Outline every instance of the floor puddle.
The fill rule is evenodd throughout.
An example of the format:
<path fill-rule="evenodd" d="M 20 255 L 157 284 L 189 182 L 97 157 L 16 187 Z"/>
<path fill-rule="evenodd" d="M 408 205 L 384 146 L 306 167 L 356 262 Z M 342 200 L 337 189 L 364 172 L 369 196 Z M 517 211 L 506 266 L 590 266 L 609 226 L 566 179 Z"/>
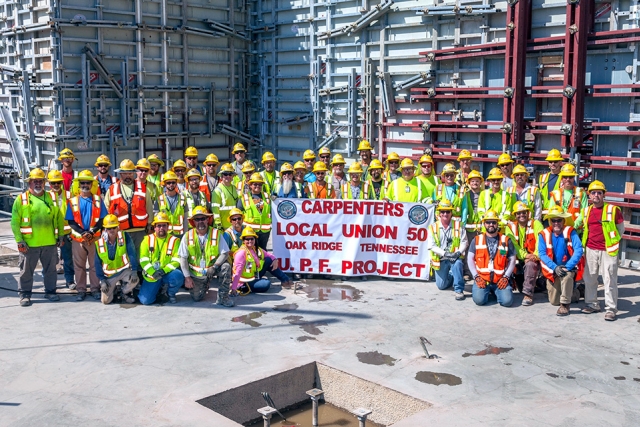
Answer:
<path fill-rule="evenodd" d="M 446 373 L 442 373 L 427 371 L 421 371 L 416 374 L 415 379 L 418 381 L 428 384 L 437 385 L 435 386 L 443 385 L 456 386 L 461 384 L 462 382 L 461 378 L 451 374 Z"/>
<path fill-rule="evenodd" d="M 294 303 L 290 303 L 292 304 L 285 304 L 277 305 L 272 309 L 275 311 L 282 311 L 284 312 L 296 310 L 298 307 L 298 305 Z"/>
<path fill-rule="evenodd" d="M 509 352 L 514 349 L 510 347 L 499 347 L 489 346 L 483 350 L 480 351 L 475 353 L 464 353 L 461 357 L 480 356 L 495 354 L 499 354 Z"/>
<path fill-rule="evenodd" d="M 554 373 L 546 373 L 549 377 L 553 378 L 557 378 L 560 376 Z"/>
<path fill-rule="evenodd" d="M 366 364 L 377 365 L 377 366 L 382 365 L 394 366 L 396 359 L 388 355 L 382 354 L 377 351 L 372 352 L 365 352 L 357 353 L 356 355 L 359 361 Z"/>
<path fill-rule="evenodd" d="M 19 255 L 0 255 L 0 266 L 13 267 L 19 267 Z"/>
<path fill-rule="evenodd" d="M 312 322 L 303 320 L 303 316 L 288 316 L 283 318 L 283 320 L 287 320 L 291 325 L 297 325 L 304 331 L 312 335 L 319 335 L 323 333 L 318 327 L 321 326 L 328 326 L 327 322 L 320 321 Z"/>
<path fill-rule="evenodd" d="M 349 285 L 338 283 L 332 280 L 307 279 L 303 290 L 307 295 L 310 298 L 316 301 L 340 300 L 345 301 L 358 301 L 361 299 L 363 292 Z"/>
<path fill-rule="evenodd" d="M 318 425 L 324 427 L 358 427 L 359 425 L 356 416 L 342 409 L 327 403 L 318 405 Z M 271 426 L 276 427 L 312 427 L 312 404 L 309 402 L 295 409 L 282 413 L 286 418 L 286 422 L 276 414 L 272 419 Z M 383 427 L 382 425 L 374 423 L 367 419 L 366 424 L 367 427 Z"/>
<path fill-rule="evenodd" d="M 299 336 L 301 337 L 297 337 L 297 341 L 302 342 L 304 342 L 310 340 L 318 340 L 314 337 L 304 336 Z"/>
<path fill-rule="evenodd" d="M 253 320 L 256 319 L 262 316 L 262 315 L 267 312 L 253 312 L 246 315 L 235 317 L 230 320 L 233 322 L 242 323 L 248 325 L 252 327 L 258 327 L 262 324 Z"/>

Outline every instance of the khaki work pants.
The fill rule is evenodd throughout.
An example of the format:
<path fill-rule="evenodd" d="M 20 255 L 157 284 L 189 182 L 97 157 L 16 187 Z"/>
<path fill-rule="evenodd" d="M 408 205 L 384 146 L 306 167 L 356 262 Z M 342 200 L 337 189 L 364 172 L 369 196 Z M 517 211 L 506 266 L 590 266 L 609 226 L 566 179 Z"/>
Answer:
<path fill-rule="evenodd" d="M 561 304 L 569 304 L 572 302 L 577 302 L 579 299 L 579 291 L 574 288 L 574 284 L 575 272 L 569 272 L 565 277 L 556 277 L 554 283 L 547 279 L 547 288 L 550 305 L 557 306 Z"/>
<path fill-rule="evenodd" d="M 94 243 L 88 244 L 78 242 L 74 240 L 71 242 L 72 248 L 75 278 L 78 292 L 87 292 L 87 262 L 89 265 L 89 279 L 91 292 L 98 291 L 100 290 L 99 280 L 95 271 L 95 259 L 96 251 Z"/>
<path fill-rule="evenodd" d="M 597 297 L 598 277 L 601 270 L 604 284 L 605 310 L 609 312 L 617 313 L 618 285 L 617 281 L 618 271 L 618 258 L 610 256 L 605 251 L 593 250 L 585 247 L 585 269 L 584 273 L 585 291 L 585 305 L 599 309 L 600 307 Z"/>
<path fill-rule="evenodd" d="M 104 304 L 110 304 L 113 300 L 118 281 L 122 281 L 122 292 L 124 295 L 131 293 L 138 283 L 139 279 L 136 272 L 135 272 L 130 269 L 126 269 L 111 277 L 105 279 L 108 286 L 106 292 L 101 292 L 101 302 Z"/>

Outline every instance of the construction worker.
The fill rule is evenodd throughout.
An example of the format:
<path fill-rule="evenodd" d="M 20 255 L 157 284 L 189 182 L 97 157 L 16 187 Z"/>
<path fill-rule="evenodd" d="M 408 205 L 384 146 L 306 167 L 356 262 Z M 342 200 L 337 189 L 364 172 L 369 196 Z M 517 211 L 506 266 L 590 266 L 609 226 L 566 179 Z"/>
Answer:
<path fill-rule="evenodd" d="M 532 218 L 539 221 L 542 220 L 542 208 L 543 210 L 541 194 L 538 187 L 529 183 L 529 174 L 527 170 L 524 166 L 519 164 L 514 167 L 512 171 L 513 181 L 513 185 L 506 190 L 514 195 L 516 200 L 525 204 L 529 209 L 532 215 Z M 504 183 L 503 184 L 503 188 L 505 188 Z"/>
<path fill-rule="evenodd" d="M 185 217 L 190 219 L 196 206 L 200 206 L 204 207 L 206 211 L 210 210 L 204 193 L 200 189 L 201 176 L 197 169 L 192 169 L 188 171 L 187 176 L 188 188 L 183 193 L 185 200 Z"/>
<path fill-rule="evenodd" d="M 563 165 L 563 159 L 560 151 L 556 149 L 551 149 L 545 159 L 548 163 L 550 171 L 549 173 L 545 173 L 539 176 L 539 182 L 538 187 L 540 188 L 543 207 L 543 214 L 546 214 L 549 198 L 552 192 L 560 188 L 561 181 L 559 174 Z"/>
<path fill-rule="evenodd" d="M 189 218 L 190 228 L 181 241 L 178 251 L 180 258 L 181 271 L 184 277 L 184 285 L 189 291 L 194 302 L 201 301 L 205 296 L 215 276 L 217 276 L 219 283 L 216 304 L 226 307 L 233 307 L 234 303 L 229 298 L 229 289 L 231 281 L 231 266 L 228 261 L 229 249 L 226 242 L 222 237 L 223 232 L 212 226 L 212 215 L 203 206 L 196 206 Z M 170 302 L 175 303 L 171 298 L 177 298 L 169 296 Z"/>
<path fill-rule="evenodd" d="M 90 191 L 95 180 L 91 171 L 83 169 L 75 180 L 79 182 L 80 194 L 68 200 L 68 206 L 65 218 L 71 228 L 72 250 L 77 294 L 76 301 L 84 301 L 87 291 L 87 262 L 89 266 L 89 280 L 91 293 L 95 300 L 100 300 L 100 284 L 95 269 L 95 242 L 101 234 L 103 218 L 107 215 L 107 210 L 100 196 L 94 195 Z"/>
<path fill-rule="evenodd" d="M 335 154 L 331 162 L 329 167 L 331 171 L 330 175 L 327 176 L 326 180 L 332 184 L 332 188 L 336 189 L 340 189 L 348 180 L 344 170 L 346 162 L 341 154 Z"/>
<path fill-rule="evenodd" d="M 95 166 L 98 172 L 95 176 L 98 186 L 100 190 L 99 194 L 103 196 L 107 194 L 111 185 L 115 184 L 117 181 L 117 179 L 109 173 L 110 168 L 112 164 L 108 156 L 102 154 L 96 159 Z"/>
<path fill-rule="evenodd" d="M 294 170 L 291 164 L 285 162 L 282 166 L 280 172 L 280 183 L 274 195 L 280 198 L 306 198 L 306 196 L 304 184 L 298 186 L 294 181 Z"/>
<path fill-rule="evenodd" d="M 443 200 L 448 200 L 452 203 L 453 209 L 453 214 L 454 218 L 459 218 L 465 226 L 468 215 L 467 201 L 465 196 L 466 188 L 464 184 L 460 185 L 455 182 L 457 172 L 455 166 L 451 163 L 447 163 L 441 172 L 441 183 L 436 186 L 431 198 L 436 204 Z"/>
<path fill-rule="evenodd" d="M 360 156 L 360 163 L 363 169 L 363 175 L 362 180 L 368 180 L 369 177 L 368 172 L 368 168 L 372 161 L 372 153 L 373 149 L 371 145 L 368 140 L 363 139 L 359 143 L 357 150 Z"/>
<path fill-rule="evenodd" d="M 434 163 L 432 158 L 429 154 L 425 154 L 419 159 L 420 172 L 417 176 L 424 184 L 428 195 L 432 195 L 434 191 L 439 182 L 434 172 Z"/>
<path fill-rule="evenodd" d="M 242 167 L 243 178 L 234 177 L 234 182 L 238 195 L 250 193 L 249 181 L 251 177 L 256 171 L 255 164 L 251 161 L 245 161 Z"/>
<path fill-rule="evenodd" d="M 280 182 L 280 174 L 275 168 L 277 160 L 271 152 L 265 152 L 262 157 L 262 164 L 264 168 L 260 173 L 264 181 L 264 192 L 270 195 L 276 192 L 279 186 Z"/>
<path fill-rule="evenodd" d="M 316 161 L 316 157 L 313 150 L 306 150 L 303 154 L 303 161 L 306 168 L 307 172 L 304 178 L 307 183 L 314 183 L 316 179 L 315 175 L 312 171 Z"/>
<path fill-rule="evenodd" d="M 584 272 L 585 294 L 585 307 L 581 310 L 585 314 L 596 313 L 600 311 L 600 305 L 597 299 L 598 275 L 601 270 L 604 284 L 605 320 L 615 321 L 617 312 L 618 286 L 617 280 L 618 272 L 618 254 L 620 241 L 624 231 L 624 221 L 619 207 L 605 202 L 604 197 L 606 189 L 602 182 L 595 180 L 589 185 L 588 190 L 592 204 L 584 210 L 583 216 L 584 220 L 584 230 L 582 236 L 582 243 L 585 250 L 585 268 Z"/>
<path fill-rule="evenodd" d="M 19 265 L 20 271 L 18 289 L 21 306 L 26 307 L 31 305 L 31 296 L 33 284 L 33 275 L 39 260 L 42 266 L 42 273 L 44 281 L 45 293 L 44 297 L 50 301 L 59 301 L 60 297 L 56 293 L 56 287 L 57 277 L 56 266 L 58 258 L 57 247 L 64 246 L 64 237 L 62 233 L 64 222 L 60 209 L 55 208 L 52 198 L 45 190 L 45 173 L 39 167 L 31 170 L 27 179 L 28 189 L 16 198 L 12 208 L 11 227 L 19 252 Z"/>
<path fill-rule="evenodd" d="M 180 238 L 185 231 L 185 217 L 186 197 L 184 192 L 179 192 L 177 188 L 177 175 L 171 170 L 163 174 L 161 184 L 164 189 L 158 198 L 158 206 L 159 212 L 163 212 L 169 220 L 168 231 L 169 234 Z"/>
<path fill-rule="evenodd" d="M 65 244 L 60 247 L 60 256 L 66 284 L 67 288 L 72 289 L 76 288 L 74 277 L 74 270 L 71 241 L 70 237 L 71 229 L 66 220 L 65 220 L 62 234 Z M 63 178 L 61 172 L 56 170 L 50 170 L 47 177 L 51 190 L 48 192 L 54 204 L 59 210 L 62 217 L 65 218 L 68 205 L 67 202 L 70 197 L 70 191 L 63 191 Z"/>
<path fill-rule="evenodd" d="M 229 219 L 232 225 L 225 230 L 223 237 L 229 249 L 229 260 L 232 265 L 235 253 L 242 245 L 242 241 L 240 237 L 244 228 L 244 214 L 240 209 L 234 208 L 229 213 Z"/>
<path fill-rule="evenodd" d="M 468 175 L 472 172 L 471 165 L 473 157 L 470 151 L 466 149 L 462 149 L 459 153 L 457 160 L 459 164 L 459 169 L 455 178 L 455 182 L 458 186 L 462 187 L 466 184 Z"/>
<path fill-rule="evenodd" d="M 241 209 L 244 213 L 244 225 L 252 228 L 256 233 L 258 237 L 257 245 L 265 251 L 271 231 L 271 200 L 268 194 L 263 192 L 264 184 L 262 177 L 259 173 L 254 173 L 249 181 L 250 194 L 244 193 L 237 203 L 237 208 Z"/>
<path fill-rule="evenodd" d="M 118 171 L 120 179 L 116 184 L 112 185 L 104 199 L 104 202 L 110 214 L 115 214 L 120 222 L 120 230 L 126 232 L 131 237 L 137 250 L 139 250 L 142 239 L 146 236 L 147 231 L 151 230 L 150 221 L 153 216 L 153 200 L 146 190 L 146 185 L 134 179 L 135 167 L 134 163 L 129 159 L 124 159 L 120 164 Z"/>
<path fill-rule="evenodd" d="M 368 168 L 368 173 L 369 177 L 367 182 L 369 182 L 373 192 L 374 200 L 381 200 L 385 199 L 386 195 L 386 191 L 385 184 L 382 178 L 382 174 L 384 169 L 382 163 L 377 159 L 373 159 Z M 363 172 L 363 176 L 365 175 Z"/>
<path fill-rule="evenodd" d="M 389 187 L 385 193 L 385 200 L 401 202 L 424 202 L 429 198 L 423 181 L 416 178 L 415 175 L 415 166 L 413 162 L 409 157 L 402 160 L 400 165 L 402 177 L 390 183 Z"/>
<path fill-rule="evenodd" d="M 561 181 L 560 188 L 551 192 L 548 203 L 547 208 L 557 205 L 562 207 L 565 212 L 571 215 L 571 219 L 568 221 L 568 225 L 572 225 L 575 229 L 581 232 L 583 225 L 583 212 L 588 206 L 588 200 L 587 193 L 583 189 L 576 185 L 575 181 L 577 173 L 573 164 L 568 163 L 563 166 L 559 175 Z"/>
<path fill-rule="evenodd" d="M 477 210 L 479 215 L 483 216 L 487 211 L 491 210 L 497 213 L 500 218 L 501 227 L 505 226 L 511 218 L 511 213 L 515 198 L 512 193 L 502 190 L 502 186 L 503 176 L 499 168 L 492 168 L 486 180 L 489 184 L 489 188 L 482 191 L 480 195 Z"/>
<path fill-rule="evenodd" d="M 471 242 L 468 254 L 468 266 L 474 279 L 472 294 L 473 301 L 478 305 L 484 305 L 488 303 L 490 297 L 494 295 L 500 305 L 506 307 L 511 306 L 513 301 L 512 288 L 510 284 L 511 277 L 515 269 L 516 261 L 516 256 L 513 243 L 506 235 L 499 232 L 499 224 L 500 218 L 494 210 L 488 210 L 482 219 L 485 232 L 480 232 Z"/>
<path fill-rule="evenodd" d="M 579 293 L 575 287 L 575 282 L 582 279 L 584 265 L 582 261 L 583 249 L 581 241 L 576 231 L 570 226 L 565 225 L 565 220 L 572 216 L 563 211 L 561 206 L 552 206 L 544 218 L 549 221 L 550 226 L 545 229 L 538 236 L 538 251 L 543 275 L 547 280 L 547 290 L 550 303 L 555 306 L 560 306 L 556 314 L 560 316 L 569 315 L 570 302 L 577 302 L 579 298 Z"/>
<path fill-rule="evenodd" d="M 323 162 L 319 161 L 314 164 L 312 171 L 316 179 L 314 182 L 308 182 L 307 186 L 308 192 L 308 197 L 312 199 L 332 199 L 337 197 L 331 183 L 326 183 L 325 177 L 328 171 L 326 164 Z"/>
<path fill-rule="evenodd" d="M 401 172 L 399 169 L 400 162 L 400 158 L 397 153 L 393 152 L 388 155 L 388 156 L 385 162 L 387 167 L 383 173 L 383 180 L 387 189 L 390 183 L 401 177 Z"/>
<path fill-rule="evenodd" d="M 308 198 L 307 190 L 308 191 L 307 185 L 304 178 L 307 173 L 307 169 L 302 161 L 299 161 L 294 164 L 293 168 L 294 172 L 293 177 L 293 186 L 296 190 L 296 196 L 300 196 L 297 198 Z"/>
<path fill-rule="evenodd" d="M 463 276 L 463 260 L 468 244 L 467 236 L 465 230 L 461 225 L 460 221 L 455 221 L 452 216 L 453 206 L 449 200 L 443 200 L 437 207 L 439 218 L 430 225 L 427 240 L 427 246 L 431 254 L 431 266 L 434 271 L 437 289 L 443 290 L 453 286 L 456 300 L 465 300 L 464 292 L 465 282 Z"/>
<path fill-rule="evenodd" d="M 183 160 L 179 159 L 180 160 L 175 161 L 171 169 L 176 175 L 178 179 L 177 184 L 179 192 L 183 192 L 186 188 L 186 179 L 185 179 L 187 168 L 186 164 Z"/>
<path fill-rule="evenodd" d="M 64 148 L 59 154 L 58 159 L 61 162 L 62 168 L 61 172 L 63 177 L 63 186 L 66 191 L 71 191 L 71 187 L 73 182 L 73 179 L 77 176 L 77 172 L 73 170 L 73 163 L 76 159 L 76 158 L 72 150 L 68 148 Z"/>
<path fill-rule="evenodd" d="M 144 184 L 145 184 L 147 192 L 151 197 L 153 202 L 156 202 L 161 191 L 161 189 L 152 182 L 148 180 L 150 169 L 150 163 L 147 159 L 143 158 L 138 160 L 136 164 L 136 172 L 137 180 Z"/>
<path fill-rule="evenodd" d="M 155 232 L 146 236 L 141 245 L 139 262 L 142 269 L 143 281 L 139 291 L 138 298 L 142 304 L 147 305 L 153 304 L 162 288 L 162 295 L 166 295 L 172 304 L 177 303 L 176 294 L 184 282 L 184 276 L 180 268 L 179 250 L 180 238 L 169 234 L 169 218 L 165 212 L 159 212 L 152 223 Z"/>
<path fill-rule="evenodd" d="M 507 190 L 513 186 L 513 180 L 512 175 L 515 163 L 511 156 L 508 152 L 506 152 L 501 154 L 498 158 L 497 166 L 500 170 L 503 176 L 502 189 Z"/>
<path fill-rule="evenodd" d="M 350 165 L 348 172 L 350 181 L 342 185 L 341 192 L 341 198 L 347 200 L 374 200 L 375 195 L 372 187 L 369 181 L 362 181 L 361 178 L 363 174 L 363 170 L 359 162 L 355 162 Z"/>
<path fill-rule="evenodd" d="M 198 151 L 194 146 L 190 146 L 185 149 L 184 155 L 184 160 L 186 164 L 186 169 L 188 170 L 195 169 L 199 172 L 201 176 L 204 174 L 204 171 L 200 165 L 198 165 Z"/>
<path fill-rule="evenodd" d="M 219 174 L 221 179 L 218 185 L 215 189 L 212 195 L 212 209 L 215 226 L 223 231 L 231 225 L 229 221 L 229 211 L 235 207 L 239 198 L 236 188 L 232 183 L 236 173 L 233 164 L 227 163 L 221 167 Z"/>
<path fill-rule="evenodd" d="M 531 213 L 528 206 L 522 202 L 518 201 L 514 205 L 513 209 L 514 221 L 510 221 L 505 229 L 505 233 L 511 240 L 515 248 L 517 260 L 517 267 L 514 276 L 515 285 L 521 293 L 525 294 L 521 305 L 528 306 L 533 305 L 533 295 L 537 278 L 540 272 L 540 260 L 538 253 L 537 236 L 545 229 L 540 221 L 531 218 Z"/>
<path fill-rule="evenodd" d="M 148 181 L 154 183 L 159 190 L 162 172 L 161 174 L 160 168 L 164 166 L 164 162 L 160 159 L 158 155 L 154 154 L 150 154 L 147 158 L 150 164 L 150 168 L 149 175 L 147 178 Z"/>
<path fill-rule="evenodd" d="M 113 300 L 115 295 L 119 294 L 123 302 L 130 304 L 136 302 L 131 293 L 140 281 L 137 272 L 139 268 L 136 250 L 133 242 L 127 234 L 120 231 L 118 218 L 114 215 L 110 214 L 103 218 L 103 224 L 104 231 L 95 243 L 95 259 L 94 263 L 97 277 L 100 281 L 101 300 L 102 304 L 110 304 Z"/>
<path fill-rule="evenodd" d="M 259 293 L 268 291 L 271 285 L 269 280 L 265 276 L 268 271 L 281 281 L 281 286 L 291 286 L 292 282 L 286 274 L 279 269 L 278 260 L 275 256 L 259 247 L 256 244 L 258 237 L 251 227 L 245 227 L 241 234 L 242 245 L 235 253 L 234 257 L 232 287 L 231 295 L 234 296 L 238 293 L 245 295 L 250 292 Z"/>
<path fill-rule="evenodd" d="M 484 179 L 478 171 L 472 170 L 467 176 L 465 197 L 465 201 L 467 208 L 467 216 L 465 221 L 461 221 L 466 232 L 468 241 L 472 241 L 482 229 L 482 217 L 478 212 L 477 208 L 483 186 Z M 463 266 L 465 280 L 469 280 L 474 276 L 472 276 L 467 263 L 465 262 Z M 467 257 L 470 246 L 469 244 L 463 256 Z"/>
<path fill-rule="evenodd" d="M 247 152 L 245 147 L 242 143 L 238 142 L 233 146 L 232 153 L 235 159 L 232 163 L 235 173 L 238 178 L 242 178 L 243 174 L 242 173 L 242 166 L 246 160 L 246 156 Z"/>
<path fill-rule="evenodd" d="M 318 151 L 318 159 L 324 163 L 327 167 L 329 170 L 331 167 L 331 152 L 329 148 L 325 146 L 325 147 L 320 148 Z"/>
<path fill-rule="evenodd" d="M 211 196 L 219 181 L 218 172 L 218 168 L 219 162 L 218 158 L 215 154 L 211 153 L 206 158 L 204 162 L 205 168 L 205 173 L 202 178 L 200 185 L 200 189 L 205 195 L 208 203 L 211 203 Z"/>

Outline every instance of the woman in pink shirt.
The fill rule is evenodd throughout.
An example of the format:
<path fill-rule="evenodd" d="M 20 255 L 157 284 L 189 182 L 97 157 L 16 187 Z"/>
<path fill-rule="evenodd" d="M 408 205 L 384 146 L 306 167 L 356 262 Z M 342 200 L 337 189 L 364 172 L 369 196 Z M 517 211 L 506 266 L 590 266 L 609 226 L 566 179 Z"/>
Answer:
<path fill-rule="evenodd" d="M 281 281 L 281 285 L 289 286 L 293 284 L 288 276 L 278 268 L 278 261 L 274 255 L 256 246 L 257 235 L 250 227 L 246 227 L 241 234 L 242 245 L 234 255 L 232 291 L 232 297 L 239 291 L 242 295 L 251 292 L 258 293 L 267 292 L 271 285 L 270 280 L 263 276 L 269 272 Z"/>

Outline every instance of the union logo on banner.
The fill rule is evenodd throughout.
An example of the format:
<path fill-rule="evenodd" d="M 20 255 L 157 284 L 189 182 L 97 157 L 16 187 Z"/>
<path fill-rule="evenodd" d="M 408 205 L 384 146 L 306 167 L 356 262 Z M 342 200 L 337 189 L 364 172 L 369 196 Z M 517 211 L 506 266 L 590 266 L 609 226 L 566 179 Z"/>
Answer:
<path fill-rule="evenodd" d="M 416 205 L 411 208 L 408 212 L 409 219 L 413 224 L 417 225 L 421 225 L 425 223 L 429 219 L 429 215 L 428 211 L 425 207 L 420 205 Z"/>
<path fill-rule="evenodd" d="M 282 218 L 286 220 L 292 219 L 296 215 L 297 211 L 296 205 L 292 202 L 286 200 L 278 204 L 277 211 L 278 215 Z"/>

